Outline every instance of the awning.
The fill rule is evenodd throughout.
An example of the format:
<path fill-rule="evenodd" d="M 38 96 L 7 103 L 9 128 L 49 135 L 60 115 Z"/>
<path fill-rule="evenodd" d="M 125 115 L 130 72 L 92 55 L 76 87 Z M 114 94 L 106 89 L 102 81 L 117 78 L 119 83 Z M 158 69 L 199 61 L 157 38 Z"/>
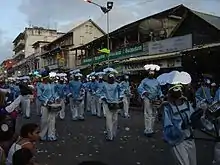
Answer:
<path fill-rule="evenodd" d="M 182 56 L 181 52 L 172 52 L 174 53 L 169 53 L 154 55 L 147 55 L 135 58 L 130 58 L 126 60 L 124 60 L 121 62 L 119 63 L 124 63 L 133 62 L 147 60 L 154 60 L 167 58 L 178 57 Z"/>

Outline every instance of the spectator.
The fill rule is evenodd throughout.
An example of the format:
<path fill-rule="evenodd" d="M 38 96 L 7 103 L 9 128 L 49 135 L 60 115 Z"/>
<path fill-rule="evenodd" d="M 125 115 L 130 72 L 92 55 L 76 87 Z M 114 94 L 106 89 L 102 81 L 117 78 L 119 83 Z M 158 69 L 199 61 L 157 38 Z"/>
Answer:
<path fill-rule="evenodd" d="M 13 144 L 10 149 L 8 155 L 6 162 L 7 162 L 7 165 L 12 165 L 12 158 L 14 153 L 18 150 L 24 148 L 28 149 L 32 152 L 36 151 L 35 150 L 35 143 L 39 138 L 39 136 L 40 130 L 38 125 L 33 123 L 31 123 L 23 125 L 20 131 L 20 136 L 16 142 L 14 143 Z"/>

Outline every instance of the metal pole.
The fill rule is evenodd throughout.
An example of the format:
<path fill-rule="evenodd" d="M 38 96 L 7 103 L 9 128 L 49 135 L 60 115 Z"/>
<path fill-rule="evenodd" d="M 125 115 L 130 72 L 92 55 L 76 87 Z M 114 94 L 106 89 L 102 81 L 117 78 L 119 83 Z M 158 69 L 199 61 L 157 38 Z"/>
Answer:
<path fill-rule="evenodd" d="M 110 50 L 110 45 L 109 32 L 109 25 L 110 27 L 109 22 L 109 12 L 105 13 L 107 14 L 107 49 Z M 109 58 L 110 54 L 108 54 L 108 62 L 107 60 L 108 64 L 108 68 L 109 66 Z"/>

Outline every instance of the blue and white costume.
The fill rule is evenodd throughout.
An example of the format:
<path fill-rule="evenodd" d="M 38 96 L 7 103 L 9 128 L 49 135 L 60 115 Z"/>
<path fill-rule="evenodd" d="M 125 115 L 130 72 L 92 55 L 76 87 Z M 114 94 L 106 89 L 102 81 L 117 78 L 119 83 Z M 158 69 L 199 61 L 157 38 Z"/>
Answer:
<path fill-rule="evenodd" d="M 123 116 L 127 118 L 128 118 L 130 117 L 129 112 L 130 97 L 131 95 L 130 84 L 128 78 L 130 78 L 126 75 L 123 77 L 125 77 L 123 81 L 120 83 L 121 87 L 125 92 L 124 96 L 125 94 L 125 96 L 123 100 L 123 105 L 124 103 L 123 108 Z"/>
<path fill-rule="evenodd" d="M 67 93 L 67 88 L 66 84 L 62 84 L 58 83 L 57 85 L 56 83 L 55 90 L 55 91 L 58 95 L 61 100 L 62 109 L 59 113 L 59 115 L 60 119 L 64 119 L 65 117 L 65 99 L 67 94 L 66 91 Z"/>
<path fill-rule="evenodd" d="M 102 72 L 98 72 L 97 71 L 96 76 L 98 76 L 97 87 L 96 94 L 95 92 L 96 98 L 96 104 L 97 112 L 97 116 L 100 117 L 103 115 L 106 116 L 106 113 L 104 108 L 103 107 L 103 101 L 99 98 L 101 98 L 101 94 L 100 92 L 102 88 L 103 90 L 104 84 L 103 75 L 106 73 Z"/>
<path fill-rule="evenodd" d="M 72 114 L 72 120 L 84 120 L 84 105 L 85 89 L 83 87 L 83 83 L 81 81 L 82 74 L 78 73 L 77 73 L 75 74 L 74 75 L 75 79 L 69 82 L 69 87 L 70 93 L 67 95 L 70 95 L 70 107 Z"/>
<path fill-rule="evenodd" d="M 48 107 L 48 103 L 53 103 L 60 98 L 58 96 L 55 92 L 55 88 L 54 84 L 48 83 L 42 83 L 42 84 L 40 87 L 39 93 L 38 97 L 42 104 L 41 110 L 42 114 L 41 119 L 41 131 L 40 135 L 42 140 L 54 141 L 57 140 L 56 133 L 55 125 L 57 112 L 49 111 Z"/>
<path fill-rule="evenodd" d="M 90 83 L 89 84 L 89 91 L 91 99 L 90 102 L 91 100 L 90 106 L 91 104 L 91 109 L 90 107 L 92 115 L 97 115 L 97 108 L 96 104 L 97 106 L 96 92 L 98 88 L 98 83 L 95 78 L 95 76 L 92 76 L 91 79 L 92 79 Z"/>
<path fill-rule="evenodd" d="M 191 122 L 190 118 L 194 111 L 193 107 L 190 103 L 186 98 L 182 96 L 182 90 L 183 86 L 180 84 L 187 84 L 191 83 L 191 77 L 188 73 L 175 71 L 169 73 L 169 76 L 164 76 L 163 79 L 171 86 L 168 90 L 168 96 L 167 101 L 162 104 L 163 118 L 163 133 L 165 141 L 172 147 L 172 150 L 177 162 L 175 164 L 188 165 L 197 165 L 196 152 L 196 148 L 195 143 L 193 139 L 193 131 L 191 127 Z"/>
<path fill-rule="evenodd" d="M 115 83 L 115 78 L 114 73 L 117 73 L 117 71 L 112 68 L 107 68 L 103 70 L 105 71 L 103 72 L 107 72 L 108 76 L 108 82 L 104 82 L 103 88 L 100 90 L 101 96 L 102 101 L 103 99 L 103 108 L 105 109 L 106 115 L 106 122 L 107 136 L 107 140 L 113 140 L 114 137 L 116 137 L 118 122 L 118 114 L 121 109 L 117 109 L 111 110 L 109 108 L 110 104 L 115 104 L 119 105 L 121 103 L 122 105 L 122 101 L 124 96 L 124 92 L 120 86 L 116 81 Z"/>
<path fill-rule="evenodd" d="M 40 89 L 41 91 L 41 87 L 42 83 L 40 81 L 36 83 L 36 97 L 35 101 L 36 105 L 36 111 L 38 115 L 41 115 L 41 101 L 39 99 L 39 94 L 41 93 Z"/>
<path fill-rule="evenodd" d="M 146 78 L 143 80 L 141 82 L 137 89 L 139 94 L 143 100 L 144 102 L 144 114 L 145 128 L 144 133 L 147 135 L 151 135 L 153 132 L 154 134 L 154 127 L 156 112 L 156 110 L 152 102 L 158 100 L 163 96 L 160 86 L 159 81 L 158 83 L 157 79 L 153 78 L 155 68 L 148 68 L 149 72 L 152 76 L 151 78 Z"/>

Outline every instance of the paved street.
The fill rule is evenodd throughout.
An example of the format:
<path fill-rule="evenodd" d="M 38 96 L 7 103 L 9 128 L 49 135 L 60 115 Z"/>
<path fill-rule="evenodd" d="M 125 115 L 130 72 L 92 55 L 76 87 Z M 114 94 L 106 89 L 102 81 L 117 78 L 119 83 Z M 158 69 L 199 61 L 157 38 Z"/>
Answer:
<path fill-rule="evenodd" d="M 106 142 L 103 135 L 104 132 L 105 120 L 92 116 L 88 116 L 84 122 L 74 122 L 70 120 L 69 113 L 64 121 L 57 120 L 57 132 L 59 135 L 59 140 L 56 142 L 39 143 L 38 145 L 37 160 L 43 165 L 74 165 L 85 160 L 100 160 L 110 165 L 175 165 L 169 147 L 162 141 L 160 129 L 159 123 L 157 126 L 157 131 L 155 138 L 147 139 L 143 134 L 143 118 L 141 112 L 133 112 L 130 119 L 119 118 L 119 130 L 117 139 L 113 142 Z M 197 142 L 198 165 L 211 165 L 212 159 L 212 148 L 213 144 L 210 142 L 202 142 Z M 31 121 L 38 122 L 40 118 L 33 115 Z M 30 122 L 30 121 L 23 119 L 23 121 L 19 120 L 19 127 L 21 123 Z"/>

